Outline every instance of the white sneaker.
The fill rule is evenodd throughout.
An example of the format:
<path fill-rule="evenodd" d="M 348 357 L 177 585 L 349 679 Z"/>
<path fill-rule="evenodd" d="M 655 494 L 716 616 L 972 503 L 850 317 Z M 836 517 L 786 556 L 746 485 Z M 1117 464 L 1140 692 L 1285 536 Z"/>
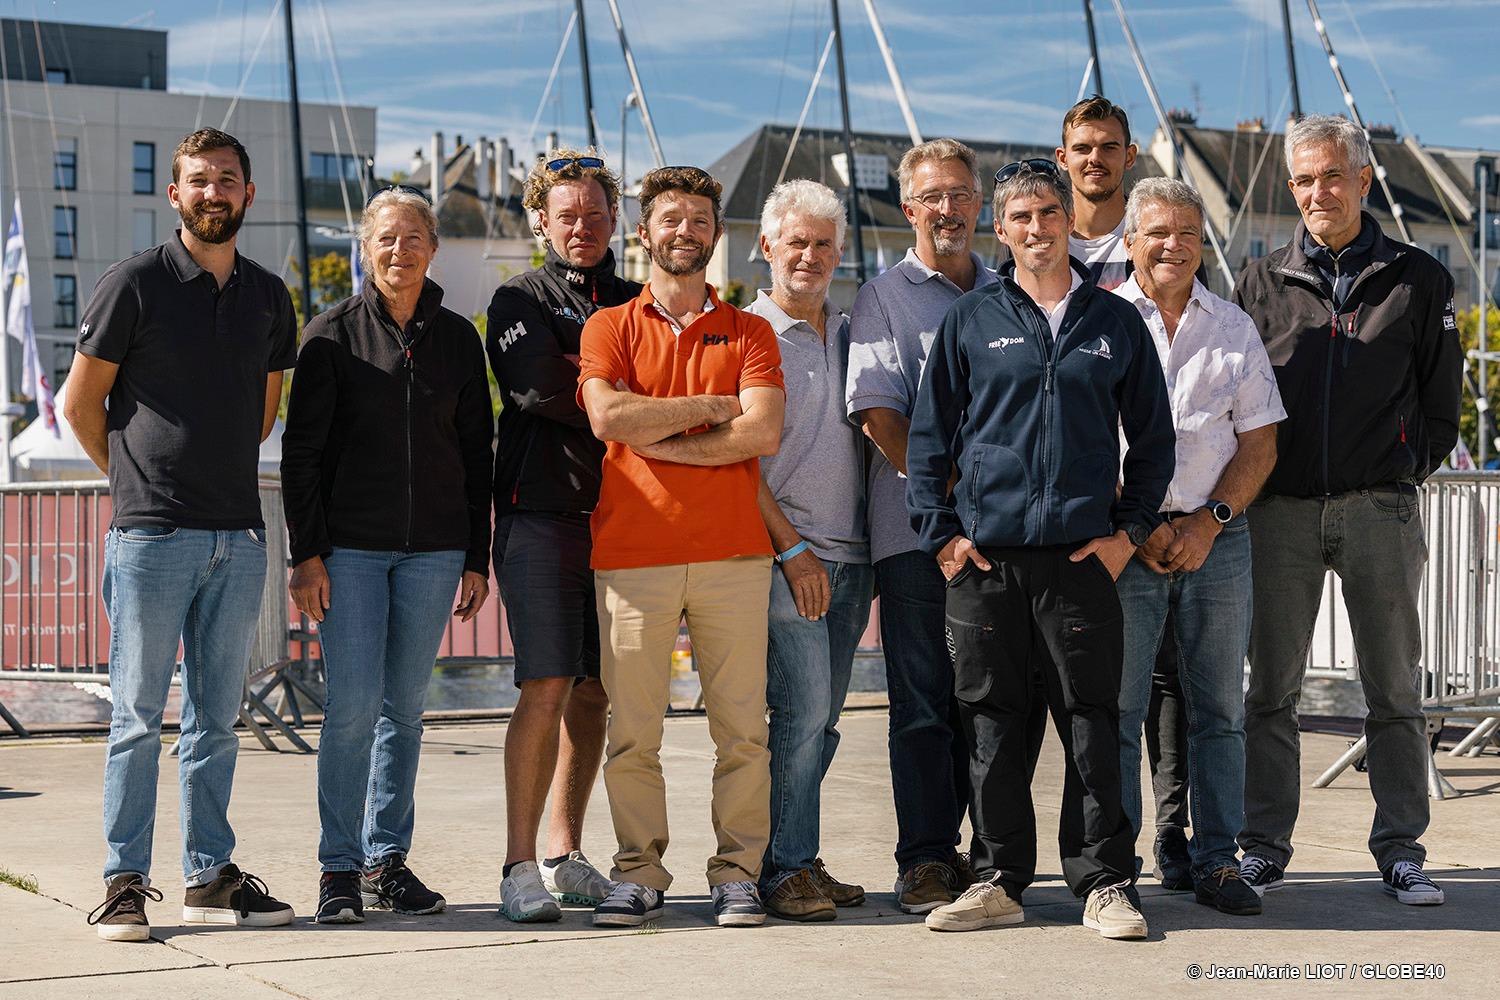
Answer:
<path fill-rule="evenodd" d="M 1383 873 L 1383 878 L 1387 892 L 1396 896 L 1399 902 L 1410 905 L 1441 905 L 1444 901 L 1444 891 L 1434 884 L 1424 872 L 1420 864 L 1409 860 L 1396 862 L 1388 872 Z"/>
<path fill-rule="evenodd" d="M 510 875 L 504 878 L 500 885 L 501 902 L 498 911 L 513 922 L 548 922 L 560 920 L 562 915 L 561 908 L 545 887 L 536 861 L 525 861 L 515 865 Z"/>
<path fill-rule="evenodd" d="M 596 906 L 606 898 L 615 884 L 599 872 L 579 850 L 573 850 L 564 860 L 554 867 L 548 865 L 545 860 L 539 865 L 542 881 L 547 891 L 560 902 Z"/>
<path fill-rule="evenodd" d="M 1125 891 L 1129 882 L 1095 889 L 1088 894 L 1082 921 L 1084 926 L 1096 930 L 1104 937 L 1110 939 L 1143 939 L 1147 937 L 1147 927 L 1145 919 L 1130 901 Z"/>
<path fill-rule="evenodd" d="M 924 924 L 934 931 L 963 931 L 1021 923 L 1024 919 L 1024 912 L 1021 904 L 1012 898 L 1002 886 L 993 881 L 980 881 L 968 888 L 955 901 L 928 912 Z"/>

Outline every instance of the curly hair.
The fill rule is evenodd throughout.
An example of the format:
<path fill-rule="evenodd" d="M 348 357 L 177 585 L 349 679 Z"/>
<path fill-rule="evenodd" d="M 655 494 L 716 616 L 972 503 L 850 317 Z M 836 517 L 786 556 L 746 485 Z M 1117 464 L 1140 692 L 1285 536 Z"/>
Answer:
<path fill-rule="evenodd" d="M 539 213 L 546 211 L 550 192 L 557 184 L 592 179 L 599 184 L 610 207 L 618 211 L 621 195 L 620 178 L 605 166 L 597 167 L 581 165 L 577 160 L 591 157 L 603 160 L 602 154 L 592 147 L 582 150 L 566 147 L 558 147 L 550 151 L 534 163 L 526 179 L 523 194 L 523 206 L 532 212 L 537 220 L 533 225 L 533 232 L 538 236 L 544 235 L 540 223 Z M 561 160 L 571 161 L 558 169 L 551 169 L 547 165 Z"/>

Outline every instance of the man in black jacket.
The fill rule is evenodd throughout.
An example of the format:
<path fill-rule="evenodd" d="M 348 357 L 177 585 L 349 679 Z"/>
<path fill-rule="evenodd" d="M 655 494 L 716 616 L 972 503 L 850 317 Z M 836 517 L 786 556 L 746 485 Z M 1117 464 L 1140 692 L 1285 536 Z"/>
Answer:
<path fill-rule="evenodd" d="M 1001 268 L 1000 281 L 960 297 L 945 316 L 924 368 L 909 435 L 907 504 L 921 543 L 947 577 L 946 628 L 961 716 L 971 753 L 974 887 L 926 917 L 934 930 L 967 930 L 1022 921 L 1021 895 L 1035 875 L 1037 844 L 1030 783 L 1042 730 L 1030 724 L 1038 674 L 1068 760 L 1059 831 L 1064 878 L 1075 895 L 1086 898 L 1083 923 L 1108 938 L 1145 938 L 1147 924 L 1131 901 L 1134 832 L 1121 807 L 1118 702 L 1123 651 L 1122 619 L 1115 579 L 1160 522 L 1158 511 L 1174 469 L 1174 432 L 1160 362 L 1144 321 L 1127 301 L 1099 290 L 1067 251 L 1073 199 L 1065 177 L 1052 160 L 1011 163 L 996 174 L 995 229 L 1015 258 Z M 1128 440 L 1119 494 L 1122 467 L 1118 428 Z"/>
<path fill-rule="evenodd" d="M 1262 894 L 1283 884 L 1300 797 L 1297 702 L 1327 569 L 1340 576 L 1368 711 L 1365 724 L 1371 790 L 1377 806 L 1369 843 L 1389 893 L 1405 904 L 1441 904 L 1444 893 L 1421 871 L 1426 852 L 1419 840 L 1429 822 L 1426 776 L 1428 750 L 1422 709 L 1421 634 L 1417 600 L 1427 553 L 1417 496 L 1418 485 L 1447 456 L 1457 437 L 1462 359 L 1454 319 L 1451 276 L 1436 260 L 1417 248 L 1388 239 L 1374 218 L 1359 209 L 1372 177 L 1368 139 L 1359 127 L 1342 118 L 1310 115 L 1288 129 L 1285 141 L 1289 185 L 1303 218 L 1288 245 L 1249 265 L 1238 281 L 1234 300 L 1254 318 L 1270 357 L 1289 418 L 1278 427 L 1278 459 L 1259 501 L 1250 508 L 1254 612 L 1246 709 L 1245 827 L 1240 837 L 1242 879 Z"/>
<path fill-rule="evenodd" d="M 615 228 L 620 195 L 619 181 L 593 150 L 555 149 L 533 166 L 525 185 L 524 206 L 536 214 L 535 232 L 546 240 L 546 258 L 539 268 L 510 280 L 497 289 L 488 311 L 487 350 L 503 399 L 494 485 L 496 520 L 494 566 L 515 652 L 515 680 L 521 694 L 508 728 L 505 759 L 508 841 L 499 910 L 511 920 L 529 922 L 561 919 L 557 900 L 597 906 L 612 886 L 581 854 L 582 821 L 604 746 L 607 699 L 599 678 L 599 643 L 591 563 L 590 514 L 598 500 L 604 444 L 597 440 L 575 398 L 581 329 L 594 310 L 624 303 L 640 293 L 640 285 L 617 278 L 609 240 Z M 537 866 L 536 839 L 550 784 L 552 795 L 548 850 Z"/>

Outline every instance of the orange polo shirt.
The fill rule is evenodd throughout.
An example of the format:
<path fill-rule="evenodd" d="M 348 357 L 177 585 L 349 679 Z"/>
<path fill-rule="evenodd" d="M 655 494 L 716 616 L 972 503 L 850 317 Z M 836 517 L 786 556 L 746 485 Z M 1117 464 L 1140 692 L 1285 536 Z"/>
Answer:
<path fill-rule="evenodd" d="M 592 516 L 592 568 L 606 570 L 713 561 L 745 555 L 769 555 L 774 552 L 756 501 L 760 476 L 757 458 L 722 466 L 696 466 L 645 458 L 620 442 L 609 442 L 603 464 L 600 497 Z M 626 304 L 594 312 L 583 328 L 578 396 L 582 407 L 582 384 L 599 377 L 612 385 L 623 379 L 633 393 L 660 398 L 696 395 L 735 395 L 753 386 L 784 388 L 778 343 L 769 322 L 721 302 L 710 285 L 711 308 L 679 333 L 657 309 L 649 284 L 639 297 Z"/>

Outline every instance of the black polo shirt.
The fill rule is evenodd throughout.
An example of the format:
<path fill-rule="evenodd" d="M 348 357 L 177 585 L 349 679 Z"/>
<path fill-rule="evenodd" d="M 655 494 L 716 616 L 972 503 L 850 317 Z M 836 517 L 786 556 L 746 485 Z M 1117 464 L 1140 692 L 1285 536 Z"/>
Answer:
<path fill-rule="evenodd" d="M 109 475 L 113 505 L 112 527 L 153 525 L 221 530 L 263 527 L 256 479 L 268 372 L 291 368 L 296 358 L 296 320 L 287 287 L 276 275 L 236 253 L 234 272 L 224 288 L 192 258 L 177 233 L 165 243 L 113 265 L 102 275 L 85 309 L 77 344 L 79 352 L 120 366 L 108 399 Z"/>

